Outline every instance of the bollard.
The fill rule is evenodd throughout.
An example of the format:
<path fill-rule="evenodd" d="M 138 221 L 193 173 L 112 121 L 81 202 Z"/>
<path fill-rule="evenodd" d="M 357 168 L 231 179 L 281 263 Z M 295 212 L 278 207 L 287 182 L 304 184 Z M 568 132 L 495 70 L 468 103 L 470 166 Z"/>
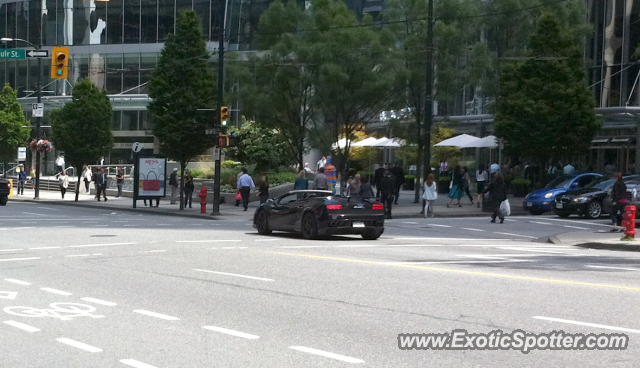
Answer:
<path fill-rule="evenodd" d="M 206 214 L 206 208 L 208 193 L 208 188 L 204 185 L 203 185 L 199 194 L 201 207 L 201 214 Z"/>
<path fill-rule="evenodd" d="M 625 229 L 625 236 L 620 240 L 634 240 L 636 233 L 635 226 L 636 228 L 636 210 L 637 212 L 636 206 L 632 205 L 625 206 L 625 211 L 623 217 L 623 225 Z"/>

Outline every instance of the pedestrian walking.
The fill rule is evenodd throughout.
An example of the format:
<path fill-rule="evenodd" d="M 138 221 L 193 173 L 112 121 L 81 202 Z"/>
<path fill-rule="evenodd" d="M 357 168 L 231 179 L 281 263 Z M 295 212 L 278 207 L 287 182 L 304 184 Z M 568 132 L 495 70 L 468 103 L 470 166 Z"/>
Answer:
<path fill-rule="evenodd" d="M 313 184 L 313 188 L 317 190 L 328 190 L 328 181 L 326 176 L 324 173 L 324 168 L 320 168 L 316 174 L 314 180 Z"/>
<path fill-rule="evenodd" d="M 507 199 L 506 188 L 502 174 L 498 171 L 494 176 L 491 182 L 484 192 L 485 194 L 488 193 L 489 197 L 489 201 L 491 206 L 492 212 L 491 219 L 491 223 L 496 223 L 496 218 L 500 218 L 500 223 L 504 223 L 504 214 L 500 211 L 501 203 Z"/>
<path fill-rule="evenodd" d="M 91 168 L 86 165 L 83 168 L 82 177 L 85 187 L 85 192 L 88 194 L 90 191 L 90 183 L 92 180 L 93 174 L 91 170 Z"/>
<path fill-rule="evenodd" d="M 259 198 L 260 204 L 264 203 L 268 200 L 269 196 L 269 186 L 268 177 L 265 175 L 263 175 L 260 180 L 258 186 Z"/>
<path fill-rule="evenodd" d="M 489 177 L 485 164 L 480 164 L 476 172 L 477 202 L 477 206 L 479 209 L 483 200 L 483 193 Z"/>
<path fill-rule="evenodd" d="M 473 205 L 473 197 L 470 192 L 471 180 L 471 178 L 467 167 L 466 166 L 462 168 L 462 181 L 463 195 L 466 194 L 470 200 L 472 207 Z"/>
<path fill-rule="evenodd" d="M 184 190 L 184 205 L 185 209 L 187 206 L 192 209 L 192 196 L 195 189 L 193 176 L 190 171 L 187 170 L 185 175 Z"/>
<path fill-rule="evenodd" d="M 169 184 L 171 188 L 170 199 L 170 204 L 176 204 L 176 197 L 178 194 L 178 185 L 179 187 L 177 173 L 178 169 L 176 168 L 175 167 L 170 175 L 169 182 Z"/>
<path fill-rule="evenodd" d="M 27 178 L 27 176 L 26 171 L 23 165 L 18 166 L 20 170 L 18 173 L 17 195 L 23 195 L 24 193 L 24 188 Z"/>
<path fill-rule="evenodd" d="M 124 169 L 122 168 L 118 168 L 117 166 L 116 171 L 116 177 L 117 193 L 116 198 L 118 198 L 122 196 L 122 190 L 124 182 Z"/>
<path fill-rule="evenodd" d="M 306 170 L 301 170 L 298 174 L 296 179 L 294 183 L 294 190 L 304 190 L 308 189 L 308 181 L 306 178 Z"/>
<path fill-rule="evenodd" d="M 104 199 L 105 203 L 107 201 L 107 197 L 106 193 L 108 181 L 108 175 L 106 169 L 107 168 L 101 168 L 99 172 L 96 175 L 96 181 L 95 179 L 96 187 L 96 197 L 97 201 L 100 201 L 100 196 L 102 195 Z"/>
<path fill-rule="evenodd" d="M 59 174 L 58 178 L 59 186 L 62 198 L 63 199 L 64 199 L 69 183 L 69 178 L 67 174 L 66 175 L 66 170 L 64 170 Z"/>
<path fill-rule="evenodd" d="M 65 170 L 65 159 L 63 155 L 59 155 L 56 159 L 55 162 L 58 172 L 60 173 Z"/>
<path fill-rule="evenodd" d="M 611 195 L 612 203 L 613 207 L 611 211 L 611 220 L 613 228 L 610 230 L 613 232 L 619 231 L 619 226 L 621 225 L 623 216 L 624 208 L 629 202 L 626 184 L 624 183 L 623 178 L 621 173 L 616 173 L 615 175 L 616 181 L 612 189 Z"/>
<path fill-rule="evenodd" d="M 456 166 L 454 169 L 450 186 L 450 190 L 448 195 L 449 199 L 447 203 L 447 208 L 449 208 L 455 200 L 458 207 L 462 207 L 461 203 L 460 201 L 463 195 L 463 190 L 462 186 L 463 180 L 462 172 L 460 166 Z"/>
<path fill-rule="evenodd" d="M 374 197 L 374 193 L 369 179 L 369 176 L 365 175 L 361 177 L 361 180 L 360 197 L 365 198 L 372 198 Z"/>
<path fill-rule="evenodd" d="M 392 173 L 394 177 L 394 182 L 395 186 L 394 191 L 394 202 L 397 206 L 399 197 L 400 190 L 402 186 L 405 182 L 405 176 L 404 172 L 402 168 L 399 164 L 396 164 L 391 170 Z"/>
<path fill-rule="evenodd" d="M 385 218 L 390 219 L 392 218 L 392 206 L 394 202 L 393 198 L 395 191 L 395 180 L 390 170 L 386 170 L 380 184 L 381 198 L 382 203 L 383 201 L 385 212 Z"/>
<path fill-rule="evenodd" d="M 424 181 L 423 188 L 423 193 L 422 197 L 423 201 L 423 209 L 424 217 L 434 217 L 434 205 L 437 198 L 437 187 L 434 176 L 431 172 Z"/>
<path fill-rule="evenodd" d="M 238 180 L 237 184 L 237 188 L 238 188 L 242 196 L 242 202 L 245 212 L 248 208 L 249 199 L 251 191 L 255 189 L 255 185 L 252 178 L 248 173 L 247 169 L 243 167 L 241 170 L 242 174 Z"/>
<path fill-rule="evenodd" d="M 361 175 L 359 174 L 355 174 L 348 184 L 347 189 L 347 195 L 350 196 L 358 196 L 360 195 L 362 183 L 361 182 Z"/>
<path fill-rule="evenodd" d="M 384 176 L 385 169 L 387 169 L 389 165 L 385 164 L 385 165 L 380 164 L 378 168 L 374 171 L 374 176 L 373 183 L 376 188 L 376 198 L 380 198 L 380 188 L 382 179 Z"/>

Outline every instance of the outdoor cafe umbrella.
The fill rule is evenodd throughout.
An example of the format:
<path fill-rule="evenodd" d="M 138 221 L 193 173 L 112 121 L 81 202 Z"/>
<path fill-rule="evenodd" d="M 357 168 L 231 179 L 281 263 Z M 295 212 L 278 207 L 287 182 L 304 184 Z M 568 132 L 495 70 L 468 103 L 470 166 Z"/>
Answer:
<path fill-rule="evenodd" d="M 473 144 L 481 139 L 467 134 L 462 134 L 460 135 L 446 139 L 434 145 L 438 147 L 457 147 L 462 148 L 468 145 Z"/>
<path fill-rule="evenodd" d="M 490 135 L 485 137 L 477 139 L 477 140 L 460 146 L 460 148 L 497 148 L 498 146 L 498 142 L 496 137 L 492 135 Z"/>

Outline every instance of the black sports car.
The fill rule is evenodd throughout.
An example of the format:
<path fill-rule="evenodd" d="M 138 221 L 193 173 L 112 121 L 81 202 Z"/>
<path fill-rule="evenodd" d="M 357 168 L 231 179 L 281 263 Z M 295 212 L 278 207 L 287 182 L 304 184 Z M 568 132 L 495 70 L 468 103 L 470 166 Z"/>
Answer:
<path fill-rule="evenodd" d="M 254 226 L 261 235 L 268 235 L 274 230 L 301 233 L 304 238 L 311 239 L 326 235 L 337 234 L 358 234 L 368 240 L 374 240 L 380 237 L 384 230 L 384 206 L 373 199 L 335 195 L 331 191 L 313 190 L 296 190 L 283 195 L 276 199 L 270 199 L 259 207 L 254 216 Z"/>
<path fill-rule="evenodd" d="M 567 217 L 573 214 L 578 214 L 588 218 L 596 219 L 605 214 L 609 214 L 612 208 L 611 191 L 615 182 L 615 178 L 607 177 L 609 178 L 602 178 L 581 189 L 567 192 L 556 197 L 554 208 L 554 212 L 561 217 Z M 626 184 L 629 198 L 634 205 L 640 187 L 640 175 L 623 176 L 623 180 Z"/>

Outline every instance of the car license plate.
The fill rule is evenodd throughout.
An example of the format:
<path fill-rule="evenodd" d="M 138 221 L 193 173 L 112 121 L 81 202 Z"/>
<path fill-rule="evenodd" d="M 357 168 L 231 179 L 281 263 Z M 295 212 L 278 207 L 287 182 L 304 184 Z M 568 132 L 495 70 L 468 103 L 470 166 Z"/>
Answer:
<path fill-rule="evenodd" d="M 556 208 L 561 209 L 563 208 L 563 203 L 558 202 L 557 204 L 556 202 Z"/>
<path fill-rule="evenodd" d="M 353 222 L 352 225 L 355 228 L 364 228 L 365 226 L 364 222 Z"/>
<path fill-rule="evenodd" d="M 527 207 L 532 207 L 533 205 L 533 203 L 531 202 L 527 202 Z"/>

